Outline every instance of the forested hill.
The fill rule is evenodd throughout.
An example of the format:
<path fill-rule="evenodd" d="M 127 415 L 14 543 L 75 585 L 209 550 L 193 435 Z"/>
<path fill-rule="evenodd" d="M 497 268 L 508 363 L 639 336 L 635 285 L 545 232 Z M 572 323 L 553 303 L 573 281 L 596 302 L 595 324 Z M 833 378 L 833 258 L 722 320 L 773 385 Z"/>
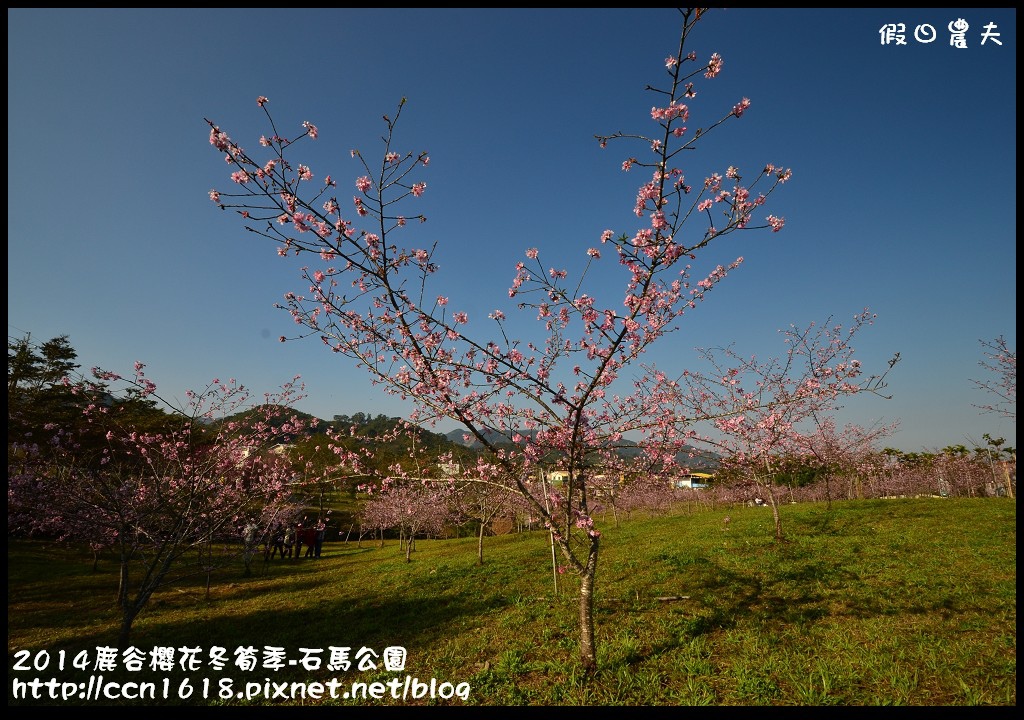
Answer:
<path fill-rule="evenodd" d="M 270 424 L 281 430 L 274 435 L 275 442 L 288 444 L 325 434 L 329 431 L 345 436 L 353 435 L 364 439 L 381 438 L 392 435 L 405 423 L 401 418 L 379 414 L 375 416 L 358 412 L 352 416 L 336 415 L 329 421 L 285 406 L 275 407 L 261 406 L 237 413 L 223 420 L 245 424 L 263 421 L 267 416 L 267 410 L 270 409 Z M 446 436 L 418 427 L 414 433 L 418 441 L 428 448 L 441 448 L 455 445 Z M 301 424 L 301 430 L 297 432 L 291 430 L 290 425 L 292 418 L 298 418 Z"/>
<path fill-rule="evenodd" d="M 677 462 L 695 469 L 700 468 L 716 468 L 719 464 L 719 456 L 713 452 L 692 448 L 688 448 L 677 455 Z M 473 436 L 466 440 L 467 430 L 455 429 L 446 434 L 447 439 L 454 443 L 478 450 L 482 448 L 482 443 Z M 617 451 L 620 456 L 628 458 L 636 457 L 642 454 L 642 449 L 634 442 L 625 439 L 620 442 L 620 446 Z M 511 438 L 507 435 L 494 430 L 485 430 L 485 437 L 498 445 L 511 444 Z"/>

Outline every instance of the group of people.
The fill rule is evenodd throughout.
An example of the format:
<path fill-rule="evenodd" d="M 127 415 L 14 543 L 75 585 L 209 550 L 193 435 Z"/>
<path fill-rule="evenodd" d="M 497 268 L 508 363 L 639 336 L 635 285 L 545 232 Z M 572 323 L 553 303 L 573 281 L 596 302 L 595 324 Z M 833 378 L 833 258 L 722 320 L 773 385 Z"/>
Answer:
<path fill-rule="evenodd" d="M 269 536 L 265 551 L 265 559 L 269 560 L 279 555 L 281 559 L 306 557 L 316 559 L 321 557 L 323 543 L 325 538 L 327 525 L 324 520 L 319 520 L 315 523 L 307 526 L 302 522 L 288 524 L 278 523 Z M 303 547 L 306 551 L 303 556 Z"/>

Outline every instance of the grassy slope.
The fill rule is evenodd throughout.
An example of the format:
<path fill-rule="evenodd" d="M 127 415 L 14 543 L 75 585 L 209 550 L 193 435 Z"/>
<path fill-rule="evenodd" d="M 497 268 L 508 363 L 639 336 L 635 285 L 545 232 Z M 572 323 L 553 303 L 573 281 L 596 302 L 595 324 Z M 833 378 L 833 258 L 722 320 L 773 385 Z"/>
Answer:
<path fill-rule="evenodd" d="M 421 680 L 470 684 L 469 705 L 1016 705 L 1016 503 L 1009 499 L 921 499 L 784 506 L 785 544 L 775 544 L 769 508 L 749 508 L 714 510 L 604 523 L 596 602 L 600 673 L 591 680 L 577 674 L 577 613 L 572 576 L 561 574 L 556 597 L 547 535 L 534 533 L 485 538 L 485 564 L 476 566 L 476 539 L 419 540 L 408 565 L 396 542 L 327 543 L 322 560 L 274 561 L 246 579 L 236 567 L 213 578 L 208 600 L 205 576 L 188 578 L 158 593 L 136 623 L 132 642 L 145 651 L 157 646 L 197 647 L 281 646 L 294 658 L 300 648 L 405 646 L 409 653 L 405 673 Z M 11 541 L 9 551 L 9 668 L 18 649 L 76 652 L 115 642 L 118 618 L 113 605 L 117 574 L 112 559 L 104 559 L 94 574 L 90 555 L 33 541 Z M 321 670 L 244 671 L 231 667 L 210 677 L 245 681 L 388 680 L 395 673 Z M 147 670 L 133 675 L 134 680 L 200 681 L 206 671 L 158 673 Z M 9 678 L 58 677 L 81 681 L 96 672 L 16 673 L 9 669 Z"/>

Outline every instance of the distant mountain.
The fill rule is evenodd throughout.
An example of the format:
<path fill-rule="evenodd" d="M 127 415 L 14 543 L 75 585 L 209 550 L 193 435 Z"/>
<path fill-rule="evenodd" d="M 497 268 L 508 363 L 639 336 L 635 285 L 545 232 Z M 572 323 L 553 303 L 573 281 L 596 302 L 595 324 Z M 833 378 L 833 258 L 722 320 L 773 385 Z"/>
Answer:
<path fill-rule="evenodd" d="M 278 428 L 295 414 L 304 422 L 303 431 L 297 436 L 291 433 L 277 432 L 274 438 L 276 442 L 289 443 L 324 432 L 331 427 L 347 432 L 354 425 L 360 435 L 367 438 L 380 437 L 390 433 L 398 423 L 403 422 L 400 418 L 378 415 L 374 417 L 358 413 L 354 416 L 335 416 L 334 420 L 329 422 L 290 408 L 281 407 L 275 411 L 270 424 Z M 465 437 L 469 432 L 464 429 L 455 429 L 443 434 L 429 431 L 421 428 L 418 434 L 421 440 L 428 445 L 450 444 L 473 451 L 481 450 L 484 445 L 472 435 L 467 443 Z M 716 453 L 688 447 L 676 455 L 677 462 L 694 470 L 715 470 L 719 465 L 719 457 Z M 623 458 L 639 457 L 643 452 L 636 442 L 623 439 L 616 452 Z M 496 445 L 511 445 L 511 436 L 496 430 L 483 430 L 484 437 Z M 251 409 L 233 416 L 229 420 L 254 422 L 263 420 L 264 412 L 259 409 Z"/>
<path fill-rule="evenodd" d="M 466 431 L 461 429 L 456 429 L 444 434 L 448 439 L 453 442 L 464 446 L 469 444 L 464 439 L 464 435 L 466 435 Z"/>
<path fill-rule="evenodd" d="M 476 448 L 480 448 L 482 445 L 479 440 L 472 436 L 467 429 L 455 429 L 445 434 L 446 438 L 453 442 L 466 447 Z M 485 430 L 481 433 L 490 441 L 497 444 L 506 443 L 511 443 L 511 436 L 503 434 L 495 430 Z M 466 435 L 470 435 L 468 443 L 465 438 Z"/>
<path fill-rule="evenodd" d="M 678 464 L 688 467 L 693 470 L 716 469 L 720 463 L 720 456 L 714 452 L 684 445 L 684 449 L 677 453 L 675 459 Z M 629 458 L 639 457 L 643 452 L 639 445 L 631 441 L 623 439 L 617 453 L 622 457 Z"/>
<path fill-rule="evenodd" d="M 251 426 L 263 422 L 267 419 L 267 411 L 270 411 L 269 423 L 275 430 L 272 434 L 274 441 L 282 443 L 293 442 L 300 438 L 323 432 L 329 427 L 329 423 L 310 414 L 284 406 L 261 406 L 245 410 L 225 418 L 221 422 L 236 422 L 243 426 Z M 303 422 L 303 430 L 299 433 L 281 431 L 282 426 L 290 422 L 294 416 Z"/>
<path fill-rule="evenodd" d="M 679 464 L 690 466 L 693 470 L 717 468 L 720 462 L 720 457 L 716 453 L 696 448 L 687 448 L 677 454 L 676 460 Z M 480 449 L 482 445 L 479 440 L 471 436 L 468 443 L 465 438 L 469 431 L 462 429 L 455 429 L 444 435 L 451 442 L 473 449 Z M 639 456 L 644 452 L 634 441 L 622 440 L 617 452 L 622 458 L 633 458 Z M 497 444 L 511 443 L 511 437 L 494 430 L 487 430 L 484 435 Z"/>

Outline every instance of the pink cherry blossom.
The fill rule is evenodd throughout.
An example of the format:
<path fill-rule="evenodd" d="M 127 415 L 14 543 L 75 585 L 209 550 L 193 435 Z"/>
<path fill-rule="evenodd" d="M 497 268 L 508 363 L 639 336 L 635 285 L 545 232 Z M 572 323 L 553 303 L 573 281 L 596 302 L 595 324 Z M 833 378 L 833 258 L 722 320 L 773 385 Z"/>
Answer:
<path fill-rule="evenodd" d="M 717 52 L 712 54 L 705 73 L 705 77 L 709 79 L 715 78 L 720 73 L 723 62 L 722 58 Z"/>

